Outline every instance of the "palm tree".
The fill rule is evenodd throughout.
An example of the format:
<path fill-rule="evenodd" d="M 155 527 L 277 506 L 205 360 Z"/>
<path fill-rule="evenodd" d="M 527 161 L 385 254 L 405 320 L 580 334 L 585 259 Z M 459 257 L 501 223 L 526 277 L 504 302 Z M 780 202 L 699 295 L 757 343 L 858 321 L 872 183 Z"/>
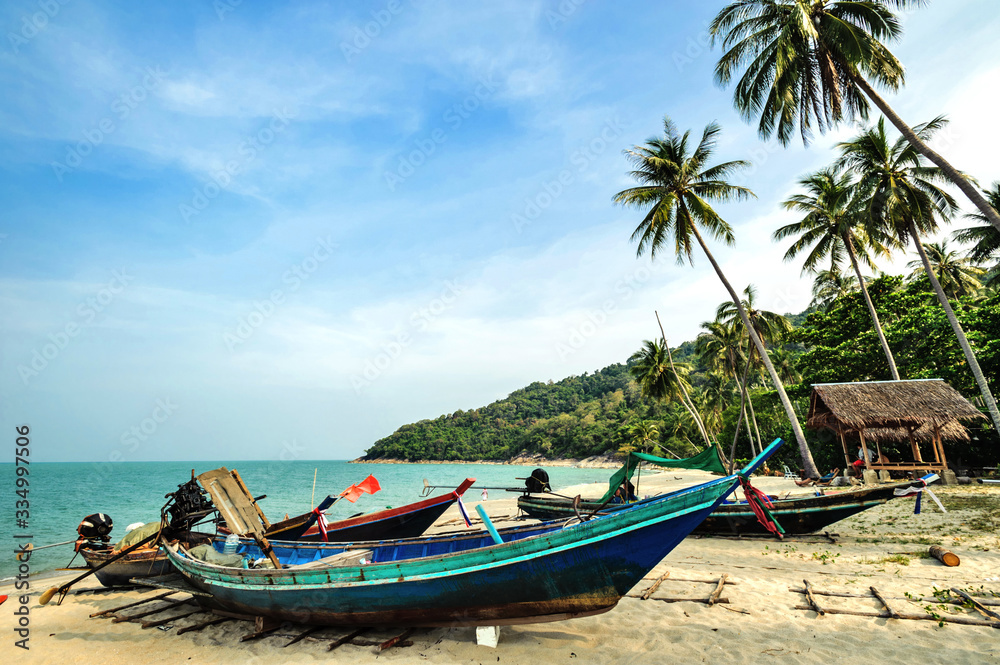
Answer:
<path fill-rule="evenodd" d="M 987 262 L 1000 254 L 1000 231 L 993 227 L 984 215 L 976 213 L 966 214 L 966 218 L 977 220 L 982 224 L 978 226 L 958 230 L 953 233 L 954 240 L 965 243 L 974 243 L 969 257 L 973 261 L 979 263 Z M 995 182 L 991 190 L 984 192 L 991 205 L 996 209 L 1000 209 L 1000 182 Z"/>
<path fill-rule="evenodd" d="M 813 299 L 810 303 L 810 307 L 827 310 L 837 300 L 858 290 L 858 281 L 855 276 L 843 273 L 837 268 L 832 267 L 829 269 L 819 270 L 815 274 L 812 290 Z"/>
<path fill-rule="evenodd" d="M 799 183 L 807 193 L 794 195 L 783 203 L 784 208 L 806 214 L 800 221 L 780 227 L 772 236 L 776 241 L 792 236 L 799 236 L 783 256 L 786 262 L 811 247 L 803 266 L 803 273 L 815 270 L 821 261 L 829 259 L 831 268 L 839 268 L 845 254 L 849 258 L 888 363 L 893 380 L 900 380 L 900 375 L 873 302 L 865 285 L 858 258 L 874 268 L 873 252 L 886 256 L 889 254 L 885 241 L 893 242 L 877 228 L 864 229 L 864 211 L 851 175 L 834 166 L 804 177 Z"/>
<path fill-rule="evenodd" d="M 919 152 L 903 137 L 891 143 L 886 134 L 884 118 L 851 141 L 838 144 L 842 154 L 841 163 L 860 175 L 859 185 L 869 198 L 869 212 L 872 218 L 894 233 L 901 243 L 908 237 L 912 240 L 932 286 L 950 322 L 997 430 L 1000 431 L 1000 411 L 974 353 L 941 285 L 934 271 L 921 240 L 921 233 L 933 233 L 938 229 L 935 217 L 949 218 L 959 207 L 951 196 L 936 185 L 945 178 L 940 169 L 925 165 Z M 946 122 L 939 118 L 913 128 L 926 141 Z"/>
<path fill-rule="evenodd" d="M 712 208 L 710 201 L 726 202 L 744 200 L 754 196 L 749 189 L 731 184 L 726 179 L 749 164 L 744 161 L 731 161 L 709 166 L 721 128 L 715 123 L 708 124 L 693 152 L 689 144 L 690 132 L 680 134 L 669 118 L 664 118 L 664 136 L 650 138 L 644 146 L 636 146 L 625 152 L 635 169 L 630 173 L 640 184 L 614 195 L 615 202 L 625 206 L 648 210 L 632 235 L 632 241 L 638 240 L 637 254 L 641 255 L 648 250 L 653 258 L 672 235 L 673 250 L 680 264 L 686 259 L 693 264 L 693 243 L 697 242 L 730 295 L 766 366 L 791 423 L 805 468 L 811 475 L 818 472 L 791 403 L 767 355 L 762 342 L 751 324 L 737 294 L 708 248 L 699 228 L 703 228 L 714 237 L 732 245 L 734 240 L 731 226 Z"/>
<path fill-rule="evenodd" d="M 771 352 L 772 361 L 782 381 L 786 385 L 790 385 L 798 383 L 801 379 L 801 375 L 795 366 L 794 358 L 791 352 L 786 348 L 785 347 L 774 349 Z"/>
<path fill-rule="evenodd" d="M 748 394 L 747 384 L 750 365 L 750 360 L 743 350 L 744 336 L 741 329 L 733 323 L 725 323 L 717 321 L 703 322 L 700 326 L 707 331 L 700 333 L 696 340 L 696 353 L 701 363 L 713 372 L 735 381 L 740 393 L 740 407 L 730 455 L 732 459 L 739 433 L 741 419 L 746 421 L 748 436 L 753 449 L 754 442 L 746 410 L 746 405 Z M 740 365 L 746 365 L 741 378 Z"/>
<path fill-rule="evenodd" d="M 759 114 L 758 132 L 765 138 L 775 134 L 783 145 L 790 143 L 797 122 L 804 142 L 808 142 L 814 127 L 821 132 L 843 121 L 868 120 L 869 100 L 887 117 L 917 152 L 935 164 L 947 179 L 962 190 L 992 225 L 1000 231 L 1000 215 L 967 178 L 928 146 L 924 138 L 900 118 L 872 85 L 896 92 L 904 83 L 904 68 L 885 44 L 898 41 L 903 31 L 894 11 L 923 6 L 926 0 L 738 0 L 723 8 L 710 25 L 713 43 L 719 39 L 724 52 L 716 66 L 715 79 L 725 86 L 736 76 L 739 69 L 746 68 L 734 91 L 734 105 L 748 121 Z"/>
<path fill-rule="evenodd" d="M 639 384 L 642 394 L 655 400 L 668 402 L 678 398 L 691 415 L 693 420 L 705 439 L 707 445 L 711 445 L 708 435 L 699 419 L 691 412 L 693 408 L 686 397 L 691 388 L 690 384 L 686 378 L 691 369 L 689 365 L 682 363 L 674 363 L 665 340 L 662 344 L 657 341 L 644 340 L 642 348 L 630 357 L 631 364 L 629 371 Z"/>
<path fill-rule="evenodd" d="M 739 302 L 746 313 L 750 326 L 756 331 L 757 335 L 765 345 L 769 343 L 773 346 L 780 342 L 791 329 L 790 323 L 782 315 L 757 308 L 754 303 L 756 291 L 752 284 L 744 289 L 745 298 Z M 752 400 L 749 396 L 747 374 L 751 366 L 760 367 L 755 361 L 755 349 L 749 342 L 744 375 L 743 388 L 746 392 L 746 399 L 758 442 L 763 446 Z M 715 320 L 740 327 L 741 323 L 739 313 L 732 302 L 724 302 L 718 306 Z M 746 335 L 747 328 L 743 327 L 741 332 Z"/>
<path fill-rule="evenodd" d="M 941 243 L 927 243 L 925 249 L 932 269 L 946 295 L 951 299 L 956 300 L 963 296 L 973 295 L 982 288 L 983 284 L 981 280 L 986 271 L 977 266 L 973 265 L 973 261 L 969 258 L 949 249 L 946 241 L 942 239 Z M 906 267 L 914 270 L 910 278 L 924 275 L 922 260 L 909 261 Z"/>
<path fill-rule="evenodd" d="M 630 451 L 621 450 L 624 452 L 630 452 L 636 448 L 641 452 L 656 452 L 659 447 L 659 431 L 654 421 L 644 420 L 630 426 L 627 431 L 630 437 L 628 447 Z"/>

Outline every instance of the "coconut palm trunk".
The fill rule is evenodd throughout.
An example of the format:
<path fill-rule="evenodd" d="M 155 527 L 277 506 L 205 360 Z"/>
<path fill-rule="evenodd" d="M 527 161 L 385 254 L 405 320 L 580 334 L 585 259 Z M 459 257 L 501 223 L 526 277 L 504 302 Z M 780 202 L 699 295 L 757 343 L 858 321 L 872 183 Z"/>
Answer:
<path fill-rule="evenodd" d="M 682 395 L 681 401 L 691 416 L 703 437 L 707 447 L 711 447 L 712 443 L 708 434 L 707 430 L 684 385 L 684 382 L 680 380 L 673 362 L 672 356 L 658 312 L 654 311 L 661 333 L 665 350 L 666 350 L 671 369 L 674 374 L 681 389 Z"/>
<path fill-rule="evenodd" d="M 777 391 L 781 402 L 792 427 L 799 449 L 804 468 L 809 477 L 816 477 L 820 475 L 814 461 L 793 407 L 785 391 L 782 383 L 766 352 L 763 343 L 751 324 L 739 296 L 726 277 L 709 249 L 695 224 L 691 224 L 690 228 L 704 252 L 737 308 L 741 318 L 758 352 L 761 356 L 770 377 Z M 683 200 L 679 203 L 684 208 Z"/>
<path fill-rule="evenodd" d="M 954 331 L 985 402 L 996 430 L 1000 433 L 1000 411 L 974 353 L 951 305 L 931 265 L 922 243 L 915 224 L 911 221 L 909 227 L 911 236 L 932 285 Z"/>
<path fill-rule="evenodd" d="M 892 108 L 862 76 L 856 75 L 852 78 L 858 86 L 865 94 L 918 152 L 940 168 L 944 175 L 965 194 L 991 224 L 1000 232 L 1000 216 L 976 187 L 943 157 L 927 145 L 916 133 Z"/>
<path fill-rule="evenodd" d="M 845 233 L 843 239 L 856 275 L 865 301 L 888 363 L 893 380 L 900 381 L 900 376 L 891 350 L 888 343 L 875 307 L 868 291 L 862 274 L 853 243 L 849 235 Z"/>

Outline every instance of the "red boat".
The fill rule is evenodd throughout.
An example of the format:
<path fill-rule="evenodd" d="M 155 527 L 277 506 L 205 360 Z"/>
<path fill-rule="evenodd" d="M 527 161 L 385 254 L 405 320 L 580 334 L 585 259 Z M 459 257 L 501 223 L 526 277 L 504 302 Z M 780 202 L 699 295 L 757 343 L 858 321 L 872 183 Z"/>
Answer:
<path fill-rule="evenodd" d="M 333 522 L 325 522 L 326 541 L 331 542 L 347 542 L 407 538 L 421 536 L 451 505 L 455 503 L 474 482 L 475 478 L 467 478 L 454 491 L 400 507 L 365 514 Z M 270 525 L 263 534 L 270 540 L 293 541 L 319 541 L 324 540 L 318 521 L 319 514 L 328 507 L 322 504 L 314 511 Z"/>

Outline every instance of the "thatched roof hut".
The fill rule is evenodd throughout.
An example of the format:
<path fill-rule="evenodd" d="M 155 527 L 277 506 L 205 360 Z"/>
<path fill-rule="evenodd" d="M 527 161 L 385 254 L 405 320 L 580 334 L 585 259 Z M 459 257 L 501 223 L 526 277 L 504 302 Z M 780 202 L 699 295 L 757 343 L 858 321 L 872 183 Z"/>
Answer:
<path fill-rule="evenodd" d="M 894 441 L 909 441 L 915 458 L 914 468 L 928 468 L 921 458 L 918 442 L 932 442 L 936 466 L 947 468 L 941 440 L 969 440 L 969 436 L 960 420 L 986 417 L 945 381 L 938 379 L 921 380 L 814 384 L 806 426 L 812 429 L 829 428 L 838 434 L 844 447 L 845 456 L 850 464 L 845 438 L 857 438 L 867 453 L 866 440 L 875 443 Z M 883 468 L 881 463 L 868 468 Z"/>

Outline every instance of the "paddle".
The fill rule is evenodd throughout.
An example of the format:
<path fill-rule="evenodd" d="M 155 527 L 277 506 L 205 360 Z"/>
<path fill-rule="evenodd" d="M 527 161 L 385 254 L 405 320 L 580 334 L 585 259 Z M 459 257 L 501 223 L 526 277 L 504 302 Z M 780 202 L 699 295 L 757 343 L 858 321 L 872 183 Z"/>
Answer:
<path fill-rule="evenodd" d="M 29 542 L 24 548 L 24 549 L 17 553 L 19 561 L 24 553 L 37 551 L 43 549 L 75 543 L 76 539 L 68 541 L 41 546 L 36 548 Z"/>
<path fill-rule="evenodd" d="M 81 575 L 67 583 L 59 587 L 53 587 L 42 593 L 39 599 L 39 605 L 46 605 L 57 592 L 63 597 L 73 585 L 137 549 L 156 539 L 160 536 L 160 532 L 157 532 L 127 548 L 98 566 Z"/>

